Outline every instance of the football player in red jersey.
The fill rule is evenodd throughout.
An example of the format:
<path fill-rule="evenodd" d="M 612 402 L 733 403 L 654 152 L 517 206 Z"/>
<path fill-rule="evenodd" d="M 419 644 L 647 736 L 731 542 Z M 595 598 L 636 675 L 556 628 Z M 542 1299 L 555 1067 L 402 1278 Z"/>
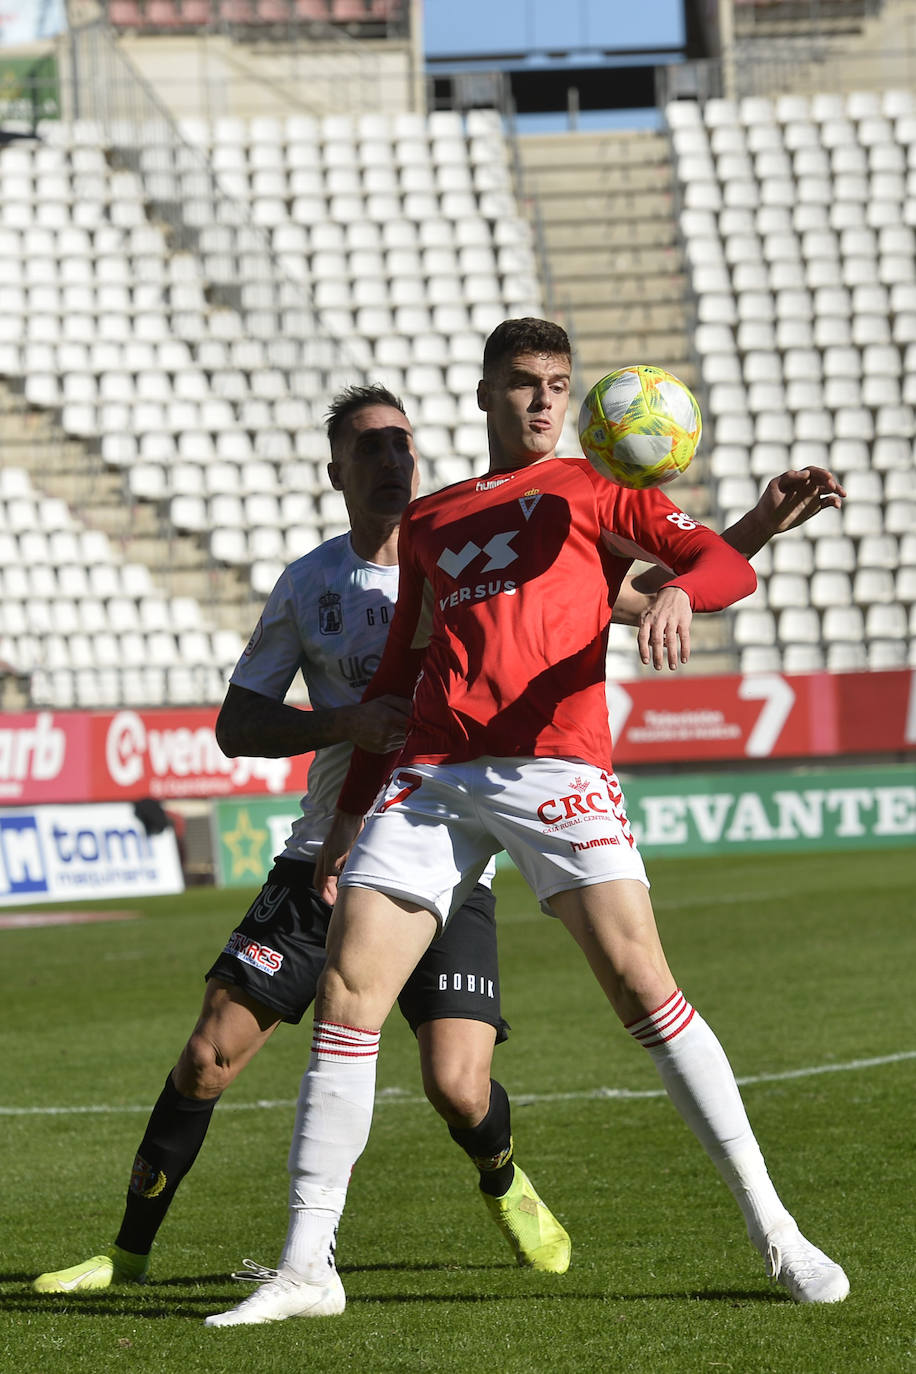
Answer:
<path fill-rule="evenodd" d="M 333 1244 L 350 1174 L 369 1137 L 380 1029 L 404 982 L 494 853 L 505 848 L 547 911 L 561 920 L 579 944 L 620 1021 L 653 1058 L 669 1096 L 729 1186 L 769 1273 L 799 1302 L 841 1302 L 849 1288 L 844 1271 L 805 1238 L 775 1191 L 747 1118 L 731 1068 L 715 1035 L 677 985 L 659 941 L 645 874 L 613 772 L 605 698 L 605 650 L 613 605 L 632 559 L 645 556 L 670 571 L 639 617 L 639 653 L 657 666 L 687 660 L 692 613 L 724 608 L 752 591 L 756 580 L 745 558 L 657 491 L 630 492 L 607 482 L 585 461 L 555 455 L 569 401 L 571 349 L 563 329 L 547 321 L 504 321 L 488 339 L 477 399 L 488 420 L 488 472 L 412 503 L 400 525 L 400 595 L 384 655 L 364 699 L 398 693 L 413 700 L 408 739 L 399 756 L 355 750 L 315 880 L 336 903 L 316 1008 L 312 1054 L 303 1085 L 290 1159 L 290 1226 L 278 1271 L 236 1309 L 207 1319 L 212 1326 L 247 1324 L 320 1313 L 335 1275 Z"/>

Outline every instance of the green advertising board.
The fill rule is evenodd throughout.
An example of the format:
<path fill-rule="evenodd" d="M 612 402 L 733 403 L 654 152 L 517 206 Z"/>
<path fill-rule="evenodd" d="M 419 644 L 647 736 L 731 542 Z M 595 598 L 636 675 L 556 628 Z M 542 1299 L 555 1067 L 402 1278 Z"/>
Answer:
<path fill-rule="evenodd" d="M 29 122 L 34 125 L 40 120 L 60 118 L 60 92 L 57 62 L 54 55 L 49 54 L 37 57 L 0 58 L 0 119 Z"/>
<path fill-rule="evenodd" d="M 639 777 L 632 775 L 621 778 L 627 813 L 642 852 L 646 858 L 718 854 L 886 848 L 916 845 L 916 770 L 909 765 L 867 768 L 715 773 L 701 775 L 675 772 L 668 776 Z M 216 802 L 214 849 L 217 856 L 217 880 L 225 887 L 260 883 L 282 847 L 299 810 L 299 795 Z"/>
<path fill-rule="evenodd" d="M 807 850 L 867 849 L 916 844 L 916 769 L 903 765 L 859 769 L 768 772 L 734 772 L 703 775 L 675 773 L 667 777 L 621 777 L 627 814 L 644 856 L 779 852 Z"/>
<path fill-rule="evenodd" d="M 300 795 L 296 794 L 268 798 L 250 797 L 237 801 L 218 800 L 213 807 L 213 845 L 217 884 L 225 887 L 258 885 L 264 881 L 273 859 L 283 849 L 293 823 L 300 812 Z"/>

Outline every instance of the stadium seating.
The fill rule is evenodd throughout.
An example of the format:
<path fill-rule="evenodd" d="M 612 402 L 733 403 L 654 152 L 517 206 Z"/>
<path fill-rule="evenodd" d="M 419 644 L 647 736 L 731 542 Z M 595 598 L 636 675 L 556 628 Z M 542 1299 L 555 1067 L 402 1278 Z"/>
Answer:
<path fill-rule="evenodd" d="M 154 508 L 162 527 L 200 539 L 214 565 L 242 570 L 255 598 L 263 595 L 284 562 L 347 526 L 341 496 L 327 488 L 322 417 L 330 392 L 371 375 L 401 394 L 415 423 L 426 488 L 469 475 L 485 447 L 485 425 L 473 395 L 484 335 L 505 314 L 544 313 L 530 228 L 515 201 L 502 123 L 488 110 L 460 117 L 446 110 L 424 118 L 414 115 L 195 121 L 182 144 L 166 124 L 123 128 L 113 150 L 90 123 L 43 125 L 37 137 L 0 150 L 0 369 L 33 407 L 57 413 L 65 434 L 98 446 L 107 468 L 123 475 L 125 499 Z M 54 665 L 41 661 L 39 635 L 11 659 L 23 673 L 49 667 L 32 685 L 64 702 L 79 695 L 68 645 L 57 645 Z M 177 244 L 147 212 L 160 199 L 184 228 Z M 125 685 L 109 663 L 101 692 L 115 694 Z M 156 667 L 172 669 L 165 639 L 155 641 Z M 164 691 L 189 685 L 186 676 L 163 673 Z M 17 506 L 8 502 L 6 529 L 16 538 Z M 205 684 L 218 700 L 225 673 Z"/>
<path fill-rule="evenodd" d="M 2 597 L 0 660 L 18 674 L 31 676 L 31 700 L 35 706 L 113 706 L 128 702 L 219 700 L 225 689 L 225 681 L 244 644 L 240 636 L 206 630 L 202 610 L 194 598 L 161 594 L 145 566 L 123 562 L 103 532 L 79 527 L 62 502 L 39 496 L 26 470 L 10 467 L 0 472 L 0 593 Z M 139 679 L 133 669 L 187 667 L 196 678 L 192 695 L 172 696 L 168 675 L 158 680 L 158 696 L 146 693 L 152 679 Z"/>
<path fill-rule="evenodd" d="M 744 670 L 887 667 L 916 662 L 912 617 L 898 588 L 909 594 L 916 577 L 913 561 L 916 449 L 912 340 L 916 305 L 916 189 L 909 173 L 916 142 L 908 91 L 835 95 L 678 102 L 666 110 L 680 189 L 680 225 L 696 303 L 696 342 L 712 444 L 709 467 L 722 522 L 736 516 L 764 478 L 785 467 L 812 463 L 835 468 L 849 494 L 841 517 L 823 517 L 774 547 L 772 576 L 761 575 L 762 599 L 735 614 L 734 633 Z"/>
<path fill-rule="evenodd" d="M 286 29 L 300 22 L 319 22 L 324 24 L 369 27 L 403 22 L 404 0 L 108 0 L 107 10 L 109 23 L 116 29 L 128 29 L 143 33 L 167 33 L 234 28 L 264 32 L 276 27 Z"/>

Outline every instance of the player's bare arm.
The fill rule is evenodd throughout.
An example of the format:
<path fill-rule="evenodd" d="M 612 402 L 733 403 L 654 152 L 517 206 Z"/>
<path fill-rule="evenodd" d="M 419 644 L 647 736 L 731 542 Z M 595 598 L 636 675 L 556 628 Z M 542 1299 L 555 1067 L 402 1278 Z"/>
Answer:
<path fill-rule="evenodd" d="M 810 467 L 800 470 L 789 470 L 772 479 L 764 489 L 756 505 L 721 536 L 747 558 L 756 553 L 774 536 L 798 527 L 823 510 L 840 507 L 846 492 L 832 472 L 818 467 Z"/>
<path fill-rule="evenodd" d="M 801 470 L 789 470 L 770 480 L 756 505 L 737 522 L 722 533 L 722 539 L 750 559 L 774 536 L 798 527 L 824 510 L 841 507 L 846 492 L 833 473 L 823 468 L 811 467 Z M 612 618 L 615 623 L 640 627 L 644 614 L 652 608 L 654 592 L 671 576 L 664 568 L 655 567 L 625 579 L 615 601 Z"/>
<path fill-rule="evenodd" d="M 801 470 L 788 470 L 770 480 L 755 506 L 721 534 L 722 539 L 747 557 L 753 557 L 772 537 L 798 527 L 824 510 L 840 507 L 846 494 L 835 475 L 825 468 L 809 467 Z M 668 580 L 669 573 L 661 567 L 653 567 L 624 582 L 615 603 L 613 620 L 618 623 L 638 625 L 640 615 L 647 609 L 649 597 Z"/>
<path fill-rule="evenodd" d="M 226 757 L 290 757 L 342 742 L 351 742 L 373 753 L 386 753 L 404 744 L 411 703 L 407 699 L 391 695 L 381 696 L 367 702 L 343 707 L 304 711 L 231 682 L 216 722 L 216 740 Z"/>
<path fill-rule="evenodd" d="M 315 866 L 314 885 L 321 898 L 329 905 L 333 905 L 337 895 L 337 881 L 352 847 L 363 825 L 363 816 L 337 810 Z"/>

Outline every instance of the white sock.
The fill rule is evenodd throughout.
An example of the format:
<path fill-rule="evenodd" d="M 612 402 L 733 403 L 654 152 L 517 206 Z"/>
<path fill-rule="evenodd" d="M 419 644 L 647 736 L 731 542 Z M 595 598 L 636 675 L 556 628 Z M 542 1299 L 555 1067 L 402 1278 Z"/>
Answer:
<path fill-rule="evenodd" d="M 648 1016 L 626 1027 L 650 1053 L 672 1102 L 701 1143 L 728 1186 L 744 1216 L 751 1240 L 760 1247 L 770 1228 L 793 1220 L 776 1193 L 747 1117 L 731 1067 L 714 1032 L 677 989 L 665 1003 Z"/>
<path fill-rule="evenodd" d="M 334 1249 L 337 1228 L 345 1203 L 350 1174 L 367 1143 L 372 1116 L 380 1032 L 315 1021 L 309 1066 L 301 1081 L 295 1126 L 288 1162 L 290 1176 L 289 1229 L 279 1268 L 293 1271 L 319 1283 L 334 1265 Z"/>

